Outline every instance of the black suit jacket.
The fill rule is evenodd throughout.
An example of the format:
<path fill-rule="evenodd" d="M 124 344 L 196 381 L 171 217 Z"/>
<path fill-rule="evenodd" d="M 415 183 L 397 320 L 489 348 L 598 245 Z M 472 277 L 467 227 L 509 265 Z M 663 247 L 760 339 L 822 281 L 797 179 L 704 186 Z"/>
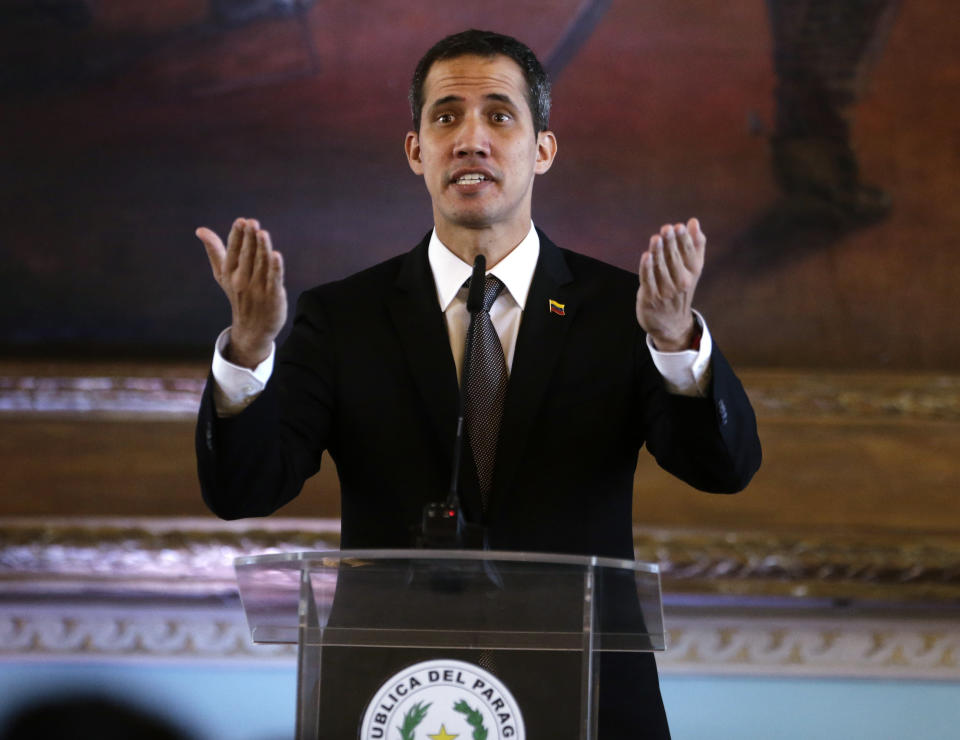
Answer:
<path fill-rule="evenodd" d="M 718 348 L 713 349 L 711 389 L 707 399 L 669 395 L 651 359 L 635 315 L 636 275 L 556 246 L 540 232 L 540 254 L 520 327 L 508 388 L 486 528 L 490 548 L 596 555 L 633 559 L 632 492 L 638 453 L 644 443 L 662 467 L 705 492 L 734 492 L 744 488 L 760 464 L 760 449 L 753 412 L 741 385 Z M 263 393 L 241 415 L 217 419 L 208 382 L 202 403 L 197 432 L 198 466 L 204 499 L 213 512 L 226 519 L 270 514 L 297 495 L 305 479 L 318 471 L 324 449 L 336 460 L 341 486 L 343 548 L 408 547 L 426 502 L 443 499 L 449 484 L 458 400 L 456 370 L 427 257 L 428 237 L 409 252 L 341 281 L 313 288 L 301 296 L 290 336 L 278 354 L 275 372 Z M 637 682 L 644 684 L 651 703 L 661 706 L 652 658 L 623 659 L 627 704 L 637 704 Z M 468 454 L 462 481 L 463 507 L 470 520 L 481 520 L 476 477 Z M 564 316 L 548 311 L 550 298 L 564 305 Z"/>

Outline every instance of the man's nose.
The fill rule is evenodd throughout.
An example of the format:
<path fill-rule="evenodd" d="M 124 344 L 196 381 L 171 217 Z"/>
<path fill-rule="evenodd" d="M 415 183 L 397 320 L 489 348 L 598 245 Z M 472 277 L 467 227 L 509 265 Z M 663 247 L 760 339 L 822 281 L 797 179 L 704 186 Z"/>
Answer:
<path fill-rule="evenodd" d="M 459 130 L 455 145 L 455 153 L 456 157 L 487 156 L 490 152 L 490 144 L 489 131 L 483 121 L 473 118 L 469 118 L 464 121 Z"/>

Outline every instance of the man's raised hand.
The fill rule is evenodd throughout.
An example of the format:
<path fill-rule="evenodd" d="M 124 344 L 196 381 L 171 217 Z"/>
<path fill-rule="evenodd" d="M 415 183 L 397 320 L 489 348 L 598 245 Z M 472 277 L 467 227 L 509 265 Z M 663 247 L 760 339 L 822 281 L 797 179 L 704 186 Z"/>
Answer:
<path fill-rule="evenodd" d="M 692 310 L 693 295 L 703 268 L 706 238 L 697 219 L 692 217 L 687 224 L 664 225 L 658 234 L 652 235 L 648 248 L 641 257 L 639 271 L 640 286 L 637 292 L 636 313 L 639 324 L 648 334 L 658 350 L 667 352 L 687 350 L 691 346 L 695 329 L 695 322 Z"/>
<path fill-rule="evenodd" d="M 287 298 L 284 286 L 284 269 L 282 255 L 272 249 L 269 233 L 261 229 L 258 220 L 240 218 L 235 221 L 228 237 L 226 249 L 218 235 L 208 228 L 200 227 L 194 232 L 204 245 L 215 278 L 230 301 L 232 316 L 229 346 L 226 351 L 226 358 L 235 364 L 252 369 L 269 356 L 274 341 L 285 323 L 287 312 Z"/>

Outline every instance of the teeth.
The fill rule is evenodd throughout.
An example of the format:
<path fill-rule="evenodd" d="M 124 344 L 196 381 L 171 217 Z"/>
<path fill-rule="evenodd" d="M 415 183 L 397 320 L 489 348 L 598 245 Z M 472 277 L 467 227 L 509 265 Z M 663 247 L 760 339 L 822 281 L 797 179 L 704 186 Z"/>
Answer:
<path fill-rule="evenodd" d="M 457 179 L 457 184 L 474 184 L 486 180 L 485 176 L 481 174 L 466 174 Z"/>

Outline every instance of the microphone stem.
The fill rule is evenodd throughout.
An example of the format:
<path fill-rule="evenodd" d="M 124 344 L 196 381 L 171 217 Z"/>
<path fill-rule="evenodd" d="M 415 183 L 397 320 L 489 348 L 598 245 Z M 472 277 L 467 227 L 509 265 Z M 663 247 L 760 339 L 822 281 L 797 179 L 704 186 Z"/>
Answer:
<path fill-rule="evenodd" d="M 483 307 L 483 291 L 485 279 L 486 258 L 482 255 L 477 255 L 474 261 L 473 269 L 467 301 L 467 309 L 470 315 L 470 320 L 467 332 L 464 357 L 461 365 L 462 369 L 460 387 L 457 427 L 450 486 L 447 501 L 448 506 L 459 511 L 459 477 L 462 461 L 463 436 L 465 423 L 465 411 L 475 324 L 478 316 Z"/>

